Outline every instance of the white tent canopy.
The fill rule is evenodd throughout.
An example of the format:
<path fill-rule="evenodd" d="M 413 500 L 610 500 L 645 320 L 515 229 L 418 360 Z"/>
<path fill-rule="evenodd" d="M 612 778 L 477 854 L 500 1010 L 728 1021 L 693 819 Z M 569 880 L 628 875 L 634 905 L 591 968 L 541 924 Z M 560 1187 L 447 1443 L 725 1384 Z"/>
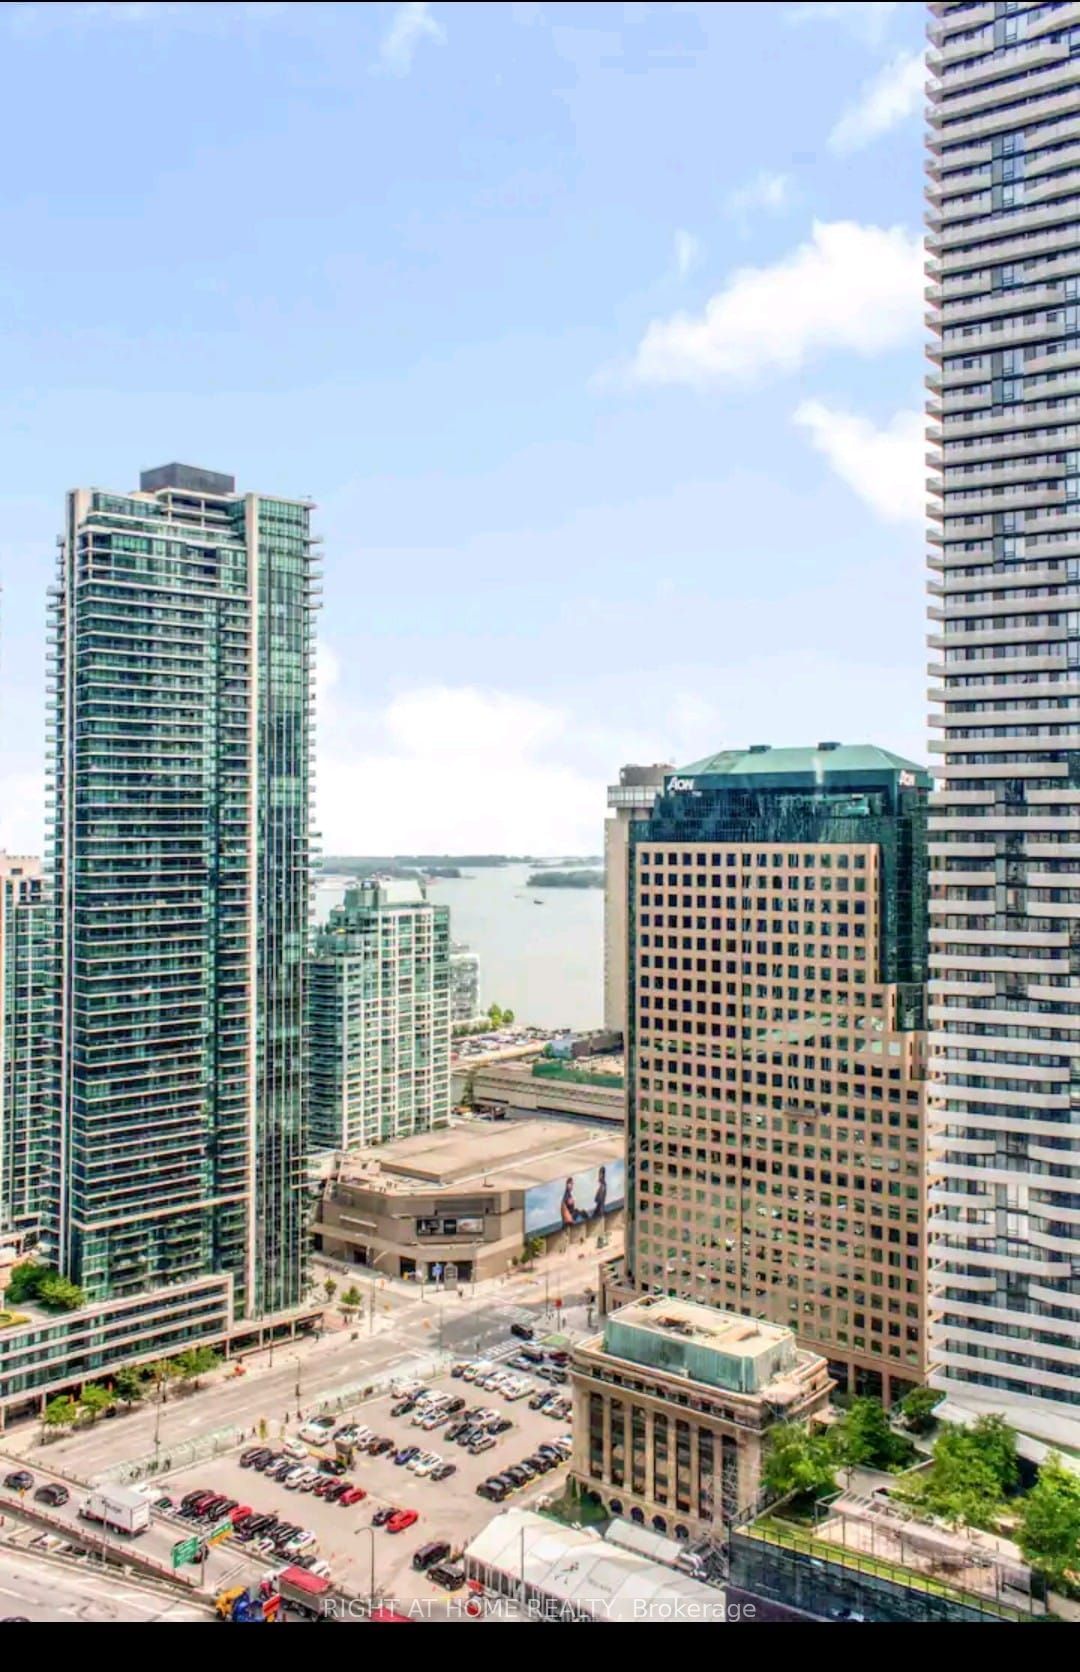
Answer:
<path fill-rule="evenodd" d="M 524 1604 L 542 1615 L 610 1621 L 724 1620 L 725 1593 L 648 1559 L 637 1552 L 609 1544 L 593 1532 L 564 1527 L 534 1512 L 513 1508 L 493 1518 L 466 1549 L 467 1571 L 503 1594 L 519 1596 L 524 1582 Z"/>

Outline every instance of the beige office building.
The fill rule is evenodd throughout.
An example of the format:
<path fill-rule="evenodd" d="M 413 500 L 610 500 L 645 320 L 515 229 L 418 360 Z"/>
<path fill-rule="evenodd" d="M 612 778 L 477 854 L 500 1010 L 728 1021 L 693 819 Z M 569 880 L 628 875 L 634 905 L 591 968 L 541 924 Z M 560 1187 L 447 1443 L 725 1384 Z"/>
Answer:
<path fill-rule="evenodd" d="M 799 1348 L 791 1330 L 678 1299 L 647 1297 L 622 1307 L 607 1318 L 603 1334 L 576 1345 L 571 1354 L 574 1409 L 573 1478 L 577 1485 L 600 1498 L 608 1512 L 684 1540 L 711 1534 L 749 1510 L 760 1497 L 763 1454 L 769 1431 L 779 1421 L 807 1421 L 826 1408 L 832 1383 L 823 1357 Z"/>
<path fill-rule="evenodd" d="M 672 770 L 671 765 L 657 764 L 649 766 L 628 765 L 621 768 L 618 785 L 609 786 L 607 796 L 609 815 L 605 822 L 605 932 L 604 955 L 604 1027 L 625 1034 L 626 1026 L 627 958 L 627 891 L 629 831 L 633 822 L 647 817 L 665 776 Z"/>
<path fill-rule="evenodd" d="M 449 1266 L 462 1281 L 495 1277 L 509 1272 L 534 1237 L 553 1250 L 575 1245 L 601 1253 L 623 1220 L 623 1134 L 616 1129 L 596 1130 L 560 1122 L 523 1120 L 503 1123 L 467 1119 L 442 1131 L 416 1136 L 336 1158 L 326 1178 L 313 1229 L 316 1250 L 334 1261 L 372 1268 L 386 1276 L 437 1280 Z"/>
<path fill-rule="evenodd" d="M 634 1290 L 671 1293 L 789 1326 L 803 1346 L 823 1355 L 840 1387 L 893 1401 L 926 1373 L 925 1006 L 926 941 L 925 836 L 929 776 L 920 768 L 875 746 L 822 744 L 815 748 L 726 751 L 676 773 L 631 842 L 630 1029 L 628 1056 L 627 1278 Z"/>

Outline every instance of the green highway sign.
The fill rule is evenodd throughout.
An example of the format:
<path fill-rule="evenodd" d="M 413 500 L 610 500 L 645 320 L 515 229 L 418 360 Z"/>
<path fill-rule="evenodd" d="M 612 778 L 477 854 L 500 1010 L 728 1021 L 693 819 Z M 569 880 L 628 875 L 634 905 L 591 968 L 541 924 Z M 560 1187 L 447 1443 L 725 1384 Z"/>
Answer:
<path fill-rule="evenodd" d="M 232 1521 L 225 1519 L 212 1529 L 206 1540 L 208 1545 L 215 1545 L 232 1536 L 233 1530 Z"/>
<path fill-rule="evenodd" d="M 171 1561 L 173 1569 L 197 1560 L 200 1547 L 200 1540 L 196 1536 L 180 1541 L 173 1545 L 171 1553 Z"/>

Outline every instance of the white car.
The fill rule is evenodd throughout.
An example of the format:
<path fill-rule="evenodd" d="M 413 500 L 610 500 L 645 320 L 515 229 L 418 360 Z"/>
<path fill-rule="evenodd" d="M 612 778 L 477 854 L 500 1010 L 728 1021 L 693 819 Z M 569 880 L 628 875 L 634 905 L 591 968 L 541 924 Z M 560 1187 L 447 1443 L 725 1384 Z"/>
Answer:
<path fill-rule="evenodd" d="M 311 1564 L 306 1570 L 316 1577 L 330 1578 L 331 1574 L 331 1568 L 328 1562 L 320 1559 Z"/>
<path fill-rule="evenodd" d="M 426 1453 L 419 1460 L 415 1460 L 411 1466 L 413 1471 L 418 1477 L 427 1478 L 434 1470 L 440 1466 L 443 1460 L 439 1454 L 433 1453 Z"/>
<path fill-rule="evenodd" d="M 296 1438 L 290 1438 L 284 1442 L 281 1449 L 286 1456 L 299 1459 L 306 1459 L 309 1454 L 307 1446 L 300 1440 Z"/>
<path fill-rule="evenodd" d="M 303 1530 L 287 1542 L 285 1549 L 288 1553 L 296 1554 L 316 1546 L 318 1541 L 316 1536 L 311 1530 Z"/>
<path fill-rule="evenodd" d="M 318 1444 L 324 1441 L 330 1434 L 334 1427 L 334 1420 L 329 1417 L 316 1417 L 305 1423 L 299 1430 L 299 1438 L 310 1443 Z"/>
<path fill-rule="evenodd" d="M 290 1472 L 284 1479 L 283 1484 L 287 1490 L 298 1490 L 302 1484 L 308 1481 L 316 1472 L 305 1466 L 300 1466 Z"/>

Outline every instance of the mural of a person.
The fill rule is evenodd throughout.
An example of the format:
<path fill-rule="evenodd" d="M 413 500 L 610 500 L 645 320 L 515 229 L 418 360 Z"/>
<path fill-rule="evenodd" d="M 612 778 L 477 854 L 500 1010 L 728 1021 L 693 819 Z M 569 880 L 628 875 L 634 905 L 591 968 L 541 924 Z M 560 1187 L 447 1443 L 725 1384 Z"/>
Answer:
<path fill-rule="evenodd" d="M 580 1215 L 574 1200 L 574 1182 L 572 1177 L 567 1177 L 561 1204 L 561 1220 L 564 1227 L 572 1226 L 579 1219 Z"/>
<path fill-rule="evenodd" d="M 605 1210 L 607 1195 L 607 1184 L 606 1167 L 602 1164 L 598 1170 L 598 1179 L 592 1212 L 592 1216 L 596 1218 L 602 1218 Z"/>

